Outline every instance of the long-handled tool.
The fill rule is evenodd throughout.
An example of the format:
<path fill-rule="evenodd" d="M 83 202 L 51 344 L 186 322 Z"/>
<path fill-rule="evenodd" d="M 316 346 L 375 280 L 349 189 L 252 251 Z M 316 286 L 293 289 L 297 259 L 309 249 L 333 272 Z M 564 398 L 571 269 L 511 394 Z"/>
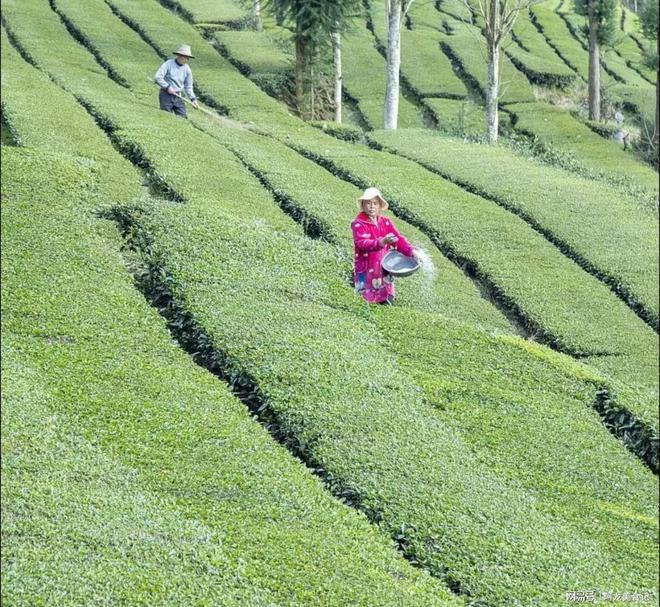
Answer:
<path fill-rule="evenodd" d="M 219 121 L 225 125 L 230 124 L 233 126 L 237 126 L 241 124 L 228 118 L 223 117 L 203 107 L 199 103 L 195 105 L 188 99 L 179 93 L 176 95 L 186 103 L 199 110 L 205 114 Z M 153 84 L 154 82 L 151 78 L 147 77 L 148 81 Z"/>

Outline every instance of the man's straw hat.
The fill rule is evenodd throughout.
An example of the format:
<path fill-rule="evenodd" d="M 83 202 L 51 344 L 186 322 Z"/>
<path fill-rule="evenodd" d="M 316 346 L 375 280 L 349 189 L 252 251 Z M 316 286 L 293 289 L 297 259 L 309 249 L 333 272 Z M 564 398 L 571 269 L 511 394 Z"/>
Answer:
<path fill-rule="evenodd" d="M 182 44 L 174 53 L 175 55 L 179 55 L 186 56 L 190 58 L 195 58 L 192 54 L 191 47 L 188 45 Z"/>
<path fill-rule="evenodd" d="M 382 196 L 380 192 L 377 188 L 373 187 L 368 187 L 364 192 L 357 202 L 359 208 L 362 209 L 362 201 L 370 200 L 377 197 L 380 201 L 382 210 L 388 209 L 388 204 Z"/>

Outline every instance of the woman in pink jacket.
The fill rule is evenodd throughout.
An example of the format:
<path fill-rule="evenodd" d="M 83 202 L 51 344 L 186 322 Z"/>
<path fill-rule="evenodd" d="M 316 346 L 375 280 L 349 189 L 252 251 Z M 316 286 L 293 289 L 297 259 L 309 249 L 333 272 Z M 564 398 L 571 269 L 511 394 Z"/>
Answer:
<path fill-rule="evenodd" d="M 415 249 L 398 231 L 388 217 L 382 216 L 381 212 L 387 209 L 388 205 L 377 188 L 369 187 L 357 202 L 361 211 L 351 224 L 354 242 L 354 281 L 356 289 L 366 301 L 373 303 L 393 304 L 395 293 L 393 277 L 383 270 L 381 264 L 384 255 L 391 249 L 395 249 L 405 255 L 417 257 Z"/>

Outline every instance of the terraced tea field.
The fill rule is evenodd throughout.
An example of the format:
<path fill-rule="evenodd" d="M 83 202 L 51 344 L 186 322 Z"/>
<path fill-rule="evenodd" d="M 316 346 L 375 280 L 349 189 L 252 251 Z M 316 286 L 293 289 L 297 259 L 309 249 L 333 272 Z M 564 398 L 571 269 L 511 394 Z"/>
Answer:
<path fill-rule="evenodd" d="M 657 172 L 539 93 L 546 87 L 579 87 L 580 67 L 561 52 L 562 43 L 583 46 L 566 6 L 544 1 L 519 22 L 504 62 L 503 141 L 494 147 L 473 140 L 483 129 L 483 66 L 479 23 L 461 2 L 414 3 L 403 36 L 401 129 L 381 131 L 386 37 L 383 7 L 372 2 L 344 39 L 345 94 L 353 109 L 348 125 L 303 121 L 276 95 L 294 60 L 288 30 L 266 14 L 263 32 L 252 31 L 246 7 L 231 0 L 4 0 L 2 7 L 2 601 L 8 605 L 451 606 L 563 606 L 573 592 L 626 593 L 658 605 L 658 245 Z M 369 306 L 352 289 L 353 244 L 350 227 L 363 188 L 379 186 L 399 230 L 429 255 L 425 270 L 398 280 L 395 306 Z M 182 120 L 159 110 L 153 73 L 182 41 L 195 51 L 191 64 L 203 107 Z M 653 76 L 641 67 L 634 15 L 621 11 L 622 41 L 610 69 L 639 97 L 653 90 Z M 521 137 L 570 154 L 574 162 L 551 162 L 548 155 L 520 152 Z"/>

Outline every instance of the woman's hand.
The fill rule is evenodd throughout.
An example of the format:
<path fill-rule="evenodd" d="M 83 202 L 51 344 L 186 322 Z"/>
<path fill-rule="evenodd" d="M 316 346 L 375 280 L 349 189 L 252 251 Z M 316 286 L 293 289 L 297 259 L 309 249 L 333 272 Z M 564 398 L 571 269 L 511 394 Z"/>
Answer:
<path fill-rule="evenodd" d="M 388 234 L 380 240 L 381 246 L 385 246 L 389 244 L 395 244 L 398 240 L 398 239 L 395 235 L 390 233 L 391 234 Z"/>

